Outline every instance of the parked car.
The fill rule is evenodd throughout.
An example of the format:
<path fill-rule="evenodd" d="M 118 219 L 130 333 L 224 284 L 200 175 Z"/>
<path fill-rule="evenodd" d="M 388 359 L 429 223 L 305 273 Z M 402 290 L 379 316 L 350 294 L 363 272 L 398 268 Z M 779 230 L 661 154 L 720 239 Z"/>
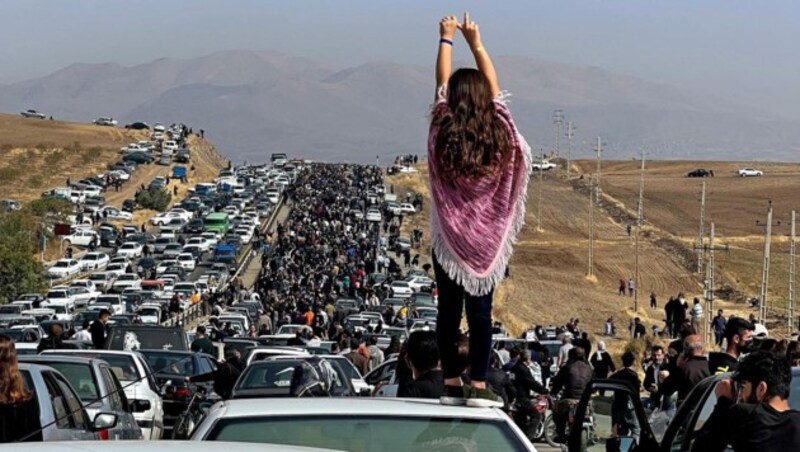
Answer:
<path fill-rule="evenodd" d="M 98 252 L 92 252 L 84 255 L 79 261 L 82 271 L 95 270 L 105 268 L 109 264 L 110 258 L 106 253 Z"/>
<path fill-rule="evenodd" d="M 704 177 L 710 177 L 712 173 L 710 171 L 703 169 L 695 169 L 687 174 L 687 177 L 691 178 Z"/>
<path fill-rule="evenodd" d="M 114 413 L 98 413 L 94 418 L 90 418 L 74 389 L 63 375 L 53 368 L 36 364 L 20 363 L 18 368 L 22 374 L 26 390 L 34 394 L 39 405 L 40 421 L 43 428 L 41 434 L 43 441 L 94 440 L 103 439 L 101 433 L 115 427 L 118 420 Z"/>
<path fill-rule="evenodd" d="M 144 122 L 134 122 L 132 123 L 124 125 L 126 129 L 139 130 L 149 130 L 149 127 L 150 128 L 148 124 Z"/>
<path fill-rule="evenodd" d="M 117 255 L 122 256 L 128 257 L 129 259 L 138 258 L 142 256 L 143 252 L 143 245 L 139 243 L 130 241 L 132 242 L 124 242 L 123 245 L 119 247 L 117 251 Z"/>
<path fill-rule="evenodd" d="M 47 271 L 47 275 L 49 278 L 62 279 L 79 274 L 81 270 L 81 265 L 76 259 L 65 259 L 67 258 L 59 260 L 50 267 Z"/>
<path fill-rule="evenodd" d="M 392 297 L 403 298 L 409 297 L 415 293 L 413 289 L 407 281 L 393 281 L 389 287 Z"/>
<path fill-rule="evenodd" d="M 106 126 L 110 126 L 114 127 L 118 125 L 118 121 L 110 117 L 101 117 L 93 121 L 93 124 L 97 125 Z"/>
<path fill-rule="evenodd" d="M 741 177 L 756 177 L 763 176 L 763 171 L 751 168 L 745 168 L 738 170 L 737 175 Z"/>
<path fill-rule="evenodd" d="M 163 406 L 159 388 L 152 374 L 152 370 L 146 360 L 139 352 L 131 351 L 92 350 L 44 350 L 40 356 L 74 356 L 98 359 L 107 362 L 124 389 L 125 396 L 133 410 L 133 415 L 142 431 L 143 438 L 153 440 L 160 439 L 163 433 Z"/>
<path fill-rule="evenodd" d="M 262 400 L 230 400 L 212 407 L 192 436 L 193 441 L 219 441 L 241 440 L 244 436 L 250 442 L 339 449 L 344 450 L 436 450 L 447 444 L 469 444 L 469 450 L 498 450 L 531 451 L 536 450 L 523 433 L 501 409 L 442 406 L 438 400 L 377 399 L 359 398 L 324 397 L 304 399 L 304 403 L 299 403 L 293 398 L 273 399 L 266 403 Z M 369 428 L 369 435 L 364 434 L 363 428 Z"/>
<path fill-rule="evenodd" d="M 135 151 L 127 154 L 123 156 L 123 161 L 130 161 L 135 162 L 139 164 L 148 164 L 153 163 L 154 157 L 144 152 L 139 151 Z"/>
<path fill-rule="evenodd" d="M 556 164 L 551 162 L 547 160 L 540 160 L 542 161 L 537 161 L 532 163 L 531 166 L 533 170 L 547 171 L 556 168 L 557 166 Z"/>
<path fill-rule="evenodd" d="M 43 113 L 33 109 L 29 109 L 20 113 L 22 116 L 28 118 L 44 119 L 48 116 Z"/>
<path fill-rule="evenodd" d="M 127 440 L 137 440 L 142 438 L 142 432 L 135 419 L 121 385 L 107 362 L 97 359 L 65 356 L 41 355 L 21 357 L 20 362 L 31 363 L 50 367 L 61 373 L 75 389 L 90 418 L 94 418 L 100 413 L 113 413 L 117 418 L 117 422 L 114 427 L 100 431 L 100 439 Z"/>
<path fill-rule="evenodd" d="M 77 229 L 72 234 L 62 237 L 62 242 L 65 248 L 73 245 L 87 247 L 94 241 L 98 246 L 100 242 L 98 233 L 90 229 Z"/>

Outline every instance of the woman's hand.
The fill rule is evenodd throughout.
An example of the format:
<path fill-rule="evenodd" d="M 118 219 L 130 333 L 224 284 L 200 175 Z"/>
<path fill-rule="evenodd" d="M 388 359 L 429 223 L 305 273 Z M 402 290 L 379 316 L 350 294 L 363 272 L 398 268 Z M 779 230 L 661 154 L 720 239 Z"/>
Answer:
<path fill-rule="evenodd" d="M 469 19 L 469 13 L 465 11 L 463 24 L 459 24 L 459 29 L 461 30 L 464 37 L 471 50 L 474 51 L 482 46 L 478 24 Z"/>
<path fill-rule="evenodd" d="M 454 16 L 445 16 L 440 22 L 440 37 L 446 39 L 452 40 L 457 30 L 460 26 L 456 17 Z"/>

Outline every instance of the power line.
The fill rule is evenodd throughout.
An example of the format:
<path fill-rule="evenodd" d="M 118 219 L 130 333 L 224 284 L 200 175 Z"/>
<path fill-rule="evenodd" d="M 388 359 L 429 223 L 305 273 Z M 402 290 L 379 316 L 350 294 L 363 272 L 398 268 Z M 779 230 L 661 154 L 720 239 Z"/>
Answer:
<path fill-rule="evenodd" d="M 589 243 L 588 276 L 593 278 L 594 274 L 593 262 L 594 260 L 594 203 L 596 188 L 592 180 L 590 195 L 589 197 L 590 213 L 590 224 Z"/>

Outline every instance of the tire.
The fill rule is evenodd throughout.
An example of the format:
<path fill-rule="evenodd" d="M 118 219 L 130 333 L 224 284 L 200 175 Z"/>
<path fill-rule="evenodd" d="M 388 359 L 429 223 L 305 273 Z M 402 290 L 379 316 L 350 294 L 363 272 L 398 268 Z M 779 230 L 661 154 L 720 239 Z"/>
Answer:
<path fill-rule="evenodd" d="M 544 438 L 548 445 L 552 447 L 560 447 L 562 444 L 555 441 L 556 435 L 556 428 L 555 423 L 551 415 L 546 417 L 544 424 Z"/>

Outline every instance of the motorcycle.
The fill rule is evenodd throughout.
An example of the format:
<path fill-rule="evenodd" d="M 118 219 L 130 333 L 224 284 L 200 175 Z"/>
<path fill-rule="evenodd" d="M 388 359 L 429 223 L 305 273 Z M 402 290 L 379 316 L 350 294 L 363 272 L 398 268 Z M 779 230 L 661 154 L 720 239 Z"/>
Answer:
<path fill-rule="evenodd" d="M 590 447 L 598 443 L 599 439 L 596 432 L 596 425 L 593 404 L 589 403 L 586 410 L 586 414 L 582 425 L 581 444 L 581 450 L 585 450 Z M 546 442 L 552 447 L 560 447 L 566 451 L 566 443 L 561 443 L 557 441 L 557 435 L 555 422 L 551 415 L 545 420 L 544 433 Z M 565 438 L 568 438 L 573 427 L 578 402 L 576 401 L 570 405 L 567 423 L 565 430 Z"/>
<path fill-rule="evenodd" d="M 189 402 L 186 409 L 178 418 L 175 423 L 172 434 L 172 439 L 188 439 L 196 427 L 200 422 L 207 412 L 210 403 L 206 401 L 207 397 L 206 389 L 201 386 L 196 386 L 194 390 L 192 397 Z"/>
<path fill-rule="evenodd" d="M 551 414 L 548 414 L 552 405 L 552 401 L 548 395 L 539 395 L 536 399 L 532 401 L 535 409 L 540 415 L 540 421 L 535 430 L 531 431 L 531 426 L 532 418 L 525 413 L 516 403 L 511 408 L 510 416 L 521 430 L 523 431 L 531 442 L 540 441 L 544 439 L 546 425 L 551 424 L 552 426 Z"/>

